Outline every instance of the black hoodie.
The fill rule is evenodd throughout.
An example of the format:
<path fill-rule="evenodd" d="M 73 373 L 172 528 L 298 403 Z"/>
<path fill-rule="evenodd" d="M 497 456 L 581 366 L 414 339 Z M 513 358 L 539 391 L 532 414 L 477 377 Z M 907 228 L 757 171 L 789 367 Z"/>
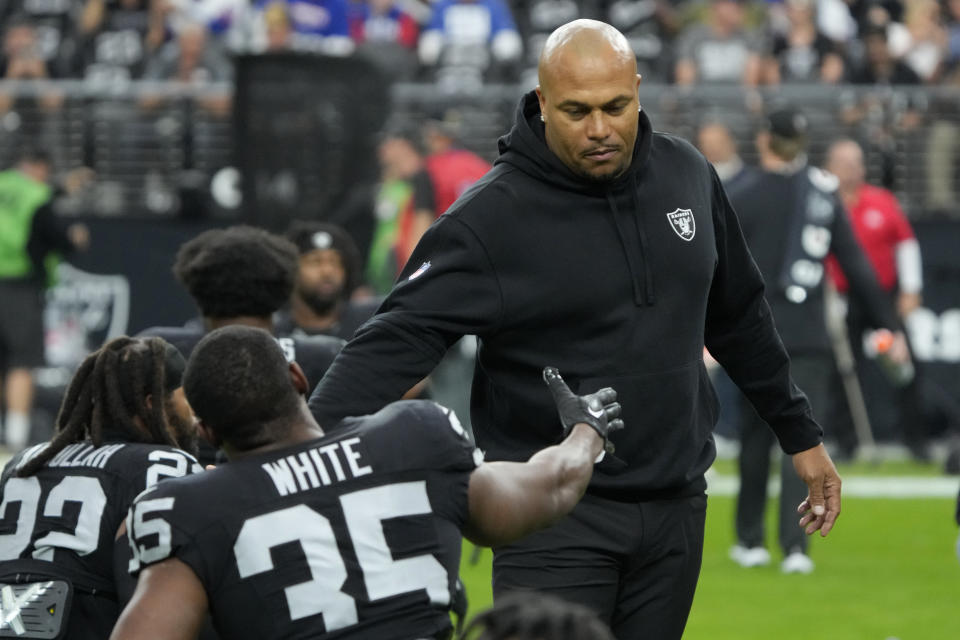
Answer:
<path fill-rule="evenodd" d="M 787 357 L 763 297 L 763 283 L 741 235 L 737 220 L 710 165 L 688 142 L 652 131 L 647 115 L 639 113 L 639 131 L 630 169 L 612 184 L 594 184 L 576 176 L 547 148 L 536 95 L 532 91 L 522 99 L 512 131 L 500 140 L 500 157 L 492 170 L 462 196 L 424 235 L 395 287 L 378 312 L 345 347 L 310 399 L 311 409 L 322 425 L 331 426 L 344 416 L 369 413 L 394 400 L 431 371 L 448 347 L 463 334 L 476 334 L 480 340 L 472 394 L 472 420 L 477 442 L 491 460 L 527 460 L 534 452 L 557 441 L 561 426 L 540 372 L 545 365 L 556 366 L 574 390 L 584 394 L 609 385 L 618 391 L 626 428 L 613 436 L 617 455 L 598 464 L 589 491 L 625 501 L 690 494 L 704 488 L 703 474 L 716 455 L 711 433 L 718 405 L 702 361 L 704 342 L 774 428 L 785 451 L 792 453 L 817 445 L 822 437 L 805 397 L 791 384 Z"/>

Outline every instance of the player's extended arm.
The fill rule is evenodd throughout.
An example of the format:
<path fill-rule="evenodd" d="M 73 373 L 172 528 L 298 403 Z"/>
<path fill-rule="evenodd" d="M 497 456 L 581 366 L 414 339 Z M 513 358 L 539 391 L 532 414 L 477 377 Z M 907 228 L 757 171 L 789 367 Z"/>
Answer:
<path fill-rule="evenodd" d="M 591 478 L 595 459 L 603 449 L 603 439 L 586 424 L 578 424 L 561 444 L 541 450 L 525 463 L 503 462 L 484 463 L 471 474 L 469 486 L 469 520 L 463 532 L 465 537 L 478 545 L 495 546 L 506 544 L 554 523 L 573 509 L 582 496 Z"/>
<path fill-rule="evenodd" d="M 468 539 L 479 545 L 496 546 L 508 543 L 552 524 L 571 511 L 583 495 L 592 475 L 594 462 L 605 449 L 610 450 L 606 436 L 610 430 L 623 428 L 615 391 L 608 388 L 586 396 L 576 396 L 569 389 L 555 369 L 546 368 L 544 375 L 558 408 L 566 437 L 563 442 L 540 451 L 525 463 L 499 462 L 484 463 L 471 474 L 468 492 L 469 502 L 469 517 L 463 532 Z"/>
<path fill-rule="evenodd" d="M 178 559 L 171 558 L 142 569 L 133 597 L 122 613 L 110 637 L 111 640 L 194 640 L 198 635 L 208 607 L 208 600 L 202 584 L 190 567 Z"/>

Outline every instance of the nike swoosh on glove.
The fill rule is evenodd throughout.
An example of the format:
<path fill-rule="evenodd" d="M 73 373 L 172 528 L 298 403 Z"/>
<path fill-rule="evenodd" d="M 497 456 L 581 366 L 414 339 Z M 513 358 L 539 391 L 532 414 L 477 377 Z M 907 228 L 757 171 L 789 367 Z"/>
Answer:
<path fill-rule="evenodd" d="M 624 421 L 620 419 L 621 407 L 616 401 L 617 394 L 614 389 L 607 387 L 590 394 L 579 396 L 571 391 L 556 368 L 547 366 L 543 371 L 543 377 L 551 393 L 563 426 L 563 437 L 565 438 L 576 424 L 585 423 L 595 430 L 604 440 L 604 450 L 611 455 L 614 451 L 614 445 L 609 439 L 609 432 L 624 428 Z"/>

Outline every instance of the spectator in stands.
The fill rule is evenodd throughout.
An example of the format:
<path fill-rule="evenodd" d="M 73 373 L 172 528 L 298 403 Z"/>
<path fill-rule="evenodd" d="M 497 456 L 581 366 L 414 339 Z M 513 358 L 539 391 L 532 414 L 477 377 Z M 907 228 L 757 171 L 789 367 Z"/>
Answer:
<path fill-rule="evenodd" d="M 307 51 L 340 56 L 352 54 L 355 49 L 354 43 L 350 36 L 348 19 L 347 0 L 251 0 L 250 8 L 244 22 L 247 40 L 246 49 L 255 52 L 262 52 L 268 49 L 267 17 L 276 5 L 282 6 L 289 20 L 291 31 L 290 48 L 299 51 Z"/>
<path fill-rule="evenodd" d="M 509 7 L 505 0 L 441 0 L 434 5 L 432 18 L 419 39 L 418 52 L 421 63 L 427 67 L 435 70 L 436 79 L 442 86 L 479 87 L 482 83 L 484 74 L 489 68 L 494 73 L 519 62 L 522 52 L 522 41 Z"/>
<path fill-rule="evenodd" d="M 739 83 L 745 86 L 755 86 L 760 82 L 761 56 L 762 43 L 758 33 L 745 28 L 743 0 L 711 0 L 706 24 L 696 24 L 682 31 L 676 44 L 677 56 L 674 72 L 676 84 L 691 85 L 695 83 Z"/>
<path fill-rule="evenodd" d="M 144 75 L 146 80 L 162 80 L 189 83 L 200 87 L 215 82 L 225 82 L 232 79 L 233 71 L 231 63 L 216 40 L 211 39 L 202 24 L 196 23 L 183 27 L 176 40 L 167 44 L 154 55 L 149 62 Z M 230 112 L 230 95 L 221 93 L 209 96 L 201 96 L 198 100 L 199 105 L 214 113 L 224 117 Z M 159 103 L 162 97 L 158 95 L 146 96 L 142 102 L 144 108 L 151 108 Z"/>
<path fill-rule="evenodd" d="M 518 26 L 523 38 L 524 57 L 520 78 L 521 85 L 534 87 L 537 83 L 537 66 L 543 46 L 549 34 L 562 25 L 581 17 L 589 17 L 592 2 L 571 0 L 531 0 L 527 2 L 516 4 Z"/>
<path fill-rule="evenodd" d="M 905 4 L 904 24 L 902 44 L 893 47 L 895 56 L 899 57 L 926 83 L 935 83 L 941 76 L 947 52 L 948 33 L 941 23 L 940 5 L 937 0 L 911 0 Z"/>
<path fill-rule="evenodd" d="M 896 198 L 890 191 L 866 183 L 863 151 L 858 143 L 850 139 L 842 139 L 833 143 L 828 150 L 825 168 L 838 179 L 838 193 L 843 203 L 856 238 L 864 252 L 881 287 L 897 310 L 901 320 L 905 320 L 922 302 L 922 269 L 919 245 L 912 229 Z M 917 380 L 915 376 L 910 383 L 892 391 L 898 399 L 900 433 L 916 459 L 927 460 L 929 456 Z M 862 371 L 866 358 L 863 352 L 863 336 L 870 327 L 863 306 L 855 299 L 849 299 L 847 324 L 858 371 Z M 852 458 L 856 447 L 856 435 L 847 420 L 840 420 L 835 433 L 840 448 L 839 457 Z M 838 291 L 846 296 L 850 286 L 836 259 L 831 256 L 825 261 L 828 272 Z"/>
<path fill-rule="evenodd" d="M 293 40 L 293 27 L 285 4 L 276 1 L 265 8 L 262 15 L 265 42 L 263 53 L 277 53 L 292 50 L 294 45 Z"/>
<path fill-rule="evenodd" d="M 149 61 L 144 77 L 149 80 L 171 80 L 188 83 L 202 84 L 232 80 L 233 71 L 230 62 L 217 42 L 209 38 L 206 28 L 202 24 L 194 23 L 182 28 L 175 41 L 168 43 Z"/>
<path fill-rule="evenodd" d="M 960 0 L 947 0 L 946 6 L 948 14 L 947 27 L 947 45 L 946 62 L 950 71 L 956 70 L 960 61 Z"/>
<path fill-rule="evenodd" d="M 34 52 L 45 64 L 46 77 L 66 78 L 70 76 L 77 52 L 76 39 L 77 8 L 78 2 L 59 0 L 12 0 L 0 4 L 0 25 L 8 29 L 20 26 L 28 26 L 32 32 Z"/>
<path fill-rule="evenodd" d="M 48 65 L 38 31 L 29 17 L 25 15 L 13 16 L 4 32 L 2 55 L 0 62 L 0 77 L 4 80 L 42 80 L 54 76 Z M 37 107 L 48 112 L 58 110 L 64 100 L 62 94 L 54 89 L 48 89 L 38 96 L 18 97 L 0 91 L 0 114 L 12 110 L 29 110 Z M 24 130 L 25 137 L 29 139 L 39 134 L 35 129 Z"/>
<path fill-rule="evenodd" d="M 636 56 L 638 64 L 638 71 L 646 82 L 662 82 L 670 79 L 672 70 L 672 41 L 679 28 L 679 20 L 675 4 L 669 0 L 602 0 L 601 12 L 605 20 L 614 26 L 626 36 Z"/>
<path fill-rule="evenodd" d="M 411 79 L 417 70 L 416 50 L 420 27 L 415 18 L 402 7 L 398 0 L 354 0 L 349 6 L 350 35 L 358 48 L 358 53 L 370 59 L 395 79 Z"/>
<path fill-rule="evenodd" d="M 764 84 L 819 82 L 835 84 L 841 81 L 844 75 L 844 60 L 842 54 L 834 42 L 819 32 L 815 23 L 815 0 L 785 0 L 785 11 L 789 26 L 786 34 L 774 34 L 769 54 L 763 60 L 762 76 Z"/>
<path fill-rule="evenodd" d="M 162 21 L 151 7 L 151 0 L 87 0 L 80 18 L 79 39 L 83 69 L 79 69 L 80 75 L 99 84 L 123 83 L 141 77 L 147 60 L 162 44 L 165 36 Z"/>
<path fill-rule="evenodd" d="M 44 291 L 48 282 L 47 260 L 51 253 L 86 249 L 89 243 L 89 232 L 83 224 L 67 225 L 57 219 L 51 206 L 52 191 L 49 185 L 51 167 L 49 157 L 43 152 L 28 150 L 21 154 L 14 168 L 0 173 L 0 302 L 0 367 L 5 383 L 3 396 L 6 407 L 4 423 L 6 445 L 16 452 L 28 443 L 33 395 L 32 369 L 44 365 L 43 304 Z"/>
<path fill-rule="evenodd" d="M 352 300 L 351 297 L 359 284 L 362 275 L 359 252 L 353 240 L 342 228 L 330 224 L 300 221 L 293 224 L 285 236 L 299 249 L 298 269 L 289 309 L 275 314 L 275 326 L 280 333 L 290 335 L 329 335 L 349 340 L 359 326 L 373 315 L 380 303 L 380 299 Z"/>
<path fill-rule="evenodd" d="M 429 177 L 429 184 L 421 180 L 416 182 L 417 189 L 431 188 L 431 195 L 416 190 L 413 201 L 413 207 L 408 208 L 409 219 L 402 219 L 398 237 L 398 254 L 401 269 L 424 233 L 434 220 L 445 212 L 455 200 L 490 169 L 490 164 L 476 154 L 463 148 L 457 142 L 462 125 L 456 113 L 448 112 L 443 119 L 428 121 L 424 127 L 424 141 L 427 153 L 425 169 Z"/>
<path fill-rule="evenodd" d="M 854 84 L 871 85 L 881 84 L 892 85 L 919 84 L 922 80 L 912 69 L 901 61 L 894 58 L 889 49 L 887 30 L 887 26 L 882 24 L 871 24 L 863 34 L 863 41 L 866 53 L 864 62 L 848 74 L 848 81 Z"/>
<path fill-rule="evenodd" d="M 166 30 L 175 38 L 179 36 L 183 30 L 197 24 L 202 25 L 210 37 L 218 42 L 220 46 L 234 50 L 241 50 L 245 44 L 245 34 L 242 28 L 249 8 L 249 0 L 151 0 L 153 9 L 159 21 L 163 23 Z"/>

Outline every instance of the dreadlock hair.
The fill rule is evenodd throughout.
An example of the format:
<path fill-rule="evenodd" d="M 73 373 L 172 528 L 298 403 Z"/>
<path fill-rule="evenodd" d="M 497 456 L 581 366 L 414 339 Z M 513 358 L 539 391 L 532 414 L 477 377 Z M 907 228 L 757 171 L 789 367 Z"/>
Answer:
<path fill-rule="evenodd" d="M 121 430 L 130 441 L 179 446 L 167 429 L 165 377 L 166 373 L 165 358 L 167 343 L 159 338 L 132 338 L 124 336 L 112 340 L 86 357 L 79 367 L 68 387 L 56 420 L 54 434 L 49 445 L 28 461 L 17 473 L 21 477 L 33 475 L 68 445 L 89 440 L 97 447 L 103 445 L 105 429 Z M 138 428 L 133 420 L 139 416 L 147 432 Z M 147 405 L 146 398 L 152 394 L 152 406 Z"/>
<path fill-rule="evenodd" d="M 223 229 L 215 229 L 204 232 L 182 245 L 177 254 L 173 268 L 174 274 L 195 301 L 204 317 L 221 318 L 233 318 L 241 316 L 268 317 L 287 302 L 293 290 L 298 270 L 299 255 L 296 247 L 284 238 L 250 226 L 239 225 Z"/>
<path fill-rule="evenodd" d="M 598 618 L 594 612 L 582 605 L 560 600 L 554 596 L 533 592 L 517 592 L 500 599 L 494 607 L 476 616 L 461 636 L 461 640 L 548 640 L 614 640 L 613 634 Z"/>

